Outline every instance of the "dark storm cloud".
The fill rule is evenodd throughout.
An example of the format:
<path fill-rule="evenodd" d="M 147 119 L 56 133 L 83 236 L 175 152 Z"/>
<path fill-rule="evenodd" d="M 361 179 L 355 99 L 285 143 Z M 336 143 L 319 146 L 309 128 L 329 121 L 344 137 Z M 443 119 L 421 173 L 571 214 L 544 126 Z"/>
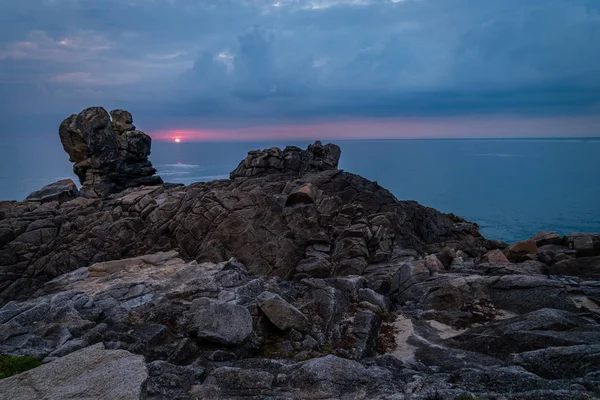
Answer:
<path fill-rule="evenodd" d="M 492 114 L 505 113 L 535 115 L 599 114 L 600 98 L 600 11 L 597 0 L 489 0 L 481 3 L 468 0 L 284 0 L 274 1 L 110 0 L 94 2 L 79 0 L 33 0 L 25 2 L 3 2 L 0 7 L 0 112 L 16 124 L 21 115 L 64 115 L 92 104 L 130 108 L 137 114 L 224 118 L 242 122 L 252 118 L 294 120 L 346 116 L 404 116 Z"/>

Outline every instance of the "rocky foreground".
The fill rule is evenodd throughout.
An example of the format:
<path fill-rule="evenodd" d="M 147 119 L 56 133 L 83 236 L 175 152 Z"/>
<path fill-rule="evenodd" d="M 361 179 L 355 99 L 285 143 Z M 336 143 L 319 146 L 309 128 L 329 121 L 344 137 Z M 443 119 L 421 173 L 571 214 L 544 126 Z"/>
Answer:
<path fill-rule="evenodd" d="M 304 150 L 294 147 L 251 152 L 231 174 L 231 179 L 183 186 L 161 182 L 149 162 L 150 138 L 133 128 L 131 115 L 119 109 L 109 113 L 97 106 L 71 117 L 61 124 L 60 137 L 83 184 L 80 192 L 71 181 L 60 181 L 35 192 L 25 202 L 0 202 L 0 354 L 38 356 L 45 365 L 0 381 L 0 399 L 472 399 L 589 399 L 600 398 L 600 235 L 543 233 L 511 246 L 481 237 L 476 224 L 411 202 L 401 201 L 375 183 L 338 169 L 339 146 L 316 143 Z"/>

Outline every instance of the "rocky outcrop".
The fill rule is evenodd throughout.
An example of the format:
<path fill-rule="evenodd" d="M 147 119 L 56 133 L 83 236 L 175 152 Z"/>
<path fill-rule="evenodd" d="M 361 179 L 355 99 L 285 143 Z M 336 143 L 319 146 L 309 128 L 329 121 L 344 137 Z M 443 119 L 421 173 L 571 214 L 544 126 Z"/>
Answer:
<path fill-rule="evenodd" d="M 482 238 L 475 223 L 410 202 L 399 201 L 377 184 L 336 168 L 339 156 L 338 146 L 316 143 L 305 150 L 293 148 L 252 152 L 232 174 L 232 179 L 183 186 L 167 184 L 129 188 L 102 198 L 77 197 L 68 201 L 0 202 L 0 353 L 39 357 L 48 369 L 67 371 L 65 382 L 84 391 L 84 382 L 71 382 L 65 362 L 86 353 L 91 394 L 96 390 L 96 356 L 87 349 L 122 356 L 131 363 L 132 394 L 147 399 L 280 399 L 353 398 L 417 400 L 471 398 L 532 399 L 591 399 L 599 393 L 598 350 L 600 343 L 600 286 L 596 264 L 596 235 L 580 234 L 559 238 L 548 232 L 512 246 Z M 30 384 L 34 370 L 6 380 L 12 388 L 47 387 L 48 382 Z M 112 113 L 112 132 L 133 132 L 129 113 Z M 60 385 L 45 390 L 68 398 Z M 116 377 L 115 392 L 124 388 Z"/>
<path fill-rule="evenodd" d="M 563 280 L 540 278 L 538 285 L 520 283 L 528 276 L 516 275 L 499 276 L 443 270 L 409 287 L 401 302 L 395 301 L 389 290 L 373 291 L 368 276 L 310 278 L 297 281 L 251 274 L 244 265 L 233 259 L 218 264 L 186 262 L 173 251 L 89 265 L 45 283 L 40 296 L 23 302 L 11 302 L 0 309 L 0 353 L 37 356 L 57 371 L 73 356 L 81 357 L 92 344 L 103 344 L 106 354 L 143 355 L 147 369 L 128 368 L 136 396 L 139 390 L 150 399 L 171 398 L 277 398 L 294 399 L 329 398 L 361 398 L 387 399 L 402 396 L 414 399 L 439 398 L 453 400 L 466 392 L 482 397 L 546 399 L 551 398 L 589 398 L 600 384 L 596 366 L 600 336 L 600 318 L 592 308 L 576 304 L 569 296 L 598 298 L 598 286 L 591 282 L 570 283 Z M 546 308 L 555 302 L 553 293 L 533 303 L 522 288 L 535 287 L 540 291 L 552 286 L 569 293 L 569 287 L 575 290 L 563 300 L 572 303 L 571 311 Z M 521 303 L 537 309 L 520 316 L 505 309 L 511 305 L 502 300 L 508 290 L 521 297 Z M 13 382 L 30 382 L 20 376 L 1 382 L 24 391 Z M 96 365 L 95 356 L 77 365 Z M 403 269 L 402 262 L 389 263 L 397 270 Z M 94 377 L 85 384 L 96 388 Z M 63 395 L 61 384 L 52 389 Z M 414 285 L 427 285 L 420 293 Z M 139 389 L 139 382 L 147 378 L 146 385 Z M 41 387 L 50 384 L 40 377 Z M 86 373 L 96 377 L 94 367 Z M 503 278 L 518 278 L 502 283 Z M 568 360 L 568 369 L 560 365 Z"/>
<path fill-rule="evenodd" d="M 155 175 L 156 171 L 148 160 L 151 144 L 151 138 L 143 132 L 136 130 L 130 113 L 123 110 L 113 110 L 110 114 L 101 107 L 91 107 L 64 120 L 60 126 L 59 133 L 64 150 L 70 155 L 70 161 L 75 163 L 73 168 L 82 185 L 81 194 L 86 197 L 105 197 L 112 193 L 116 193 L 130 187 L 145 185 L 156 185 L 162 183 L 162 179 Z"/>
<path fill-rule="evenodd" d="M 335 169 L 317 170 L 298 177 L 299 166 L 252 177 L 193 184 L 187 187 L 169 184 L 131 188 L 102 199 L 81 197 L 62 203 L 7 202 L 0 205 L 0 272 L 4 278 L 0 283 L 0 304 L 15 299 L 25 299 L 37 291 L 43 283 L 72 270 L 99 262 L 176 249 L 187 260 L 219 262 L 235 257 L 246 265 L 251 273 L 295 279 L 363 274 L 373 265 L 439 252 L 450 245 L 457 250 L 472 249 L 474 255 L 485 253 L 490 244 L 478 233 L 475 225 L 412 202 L 398 200 L 384 188 L 359 176 Z M 314 154 L 315 149 L 329 149 L 329 157 L 337 147 L 314 144 L 305 153 Z"/>
<path fill-rule="evenodd" d="M 324 145 L 318 141 L 303 150 L 294 146 L 288 146 L 283 151 L 278 148 L 273 148 L 262 150 L 250 151 L 248 155 L 230 175 L 231 179 L 242 177 L 253 177 L 282 172 L 298 176 L 311 172 L 317 172 L 337 169 L 338 164 L 341 154 L 341 150 L 337 145 L 331 144 Z"/>

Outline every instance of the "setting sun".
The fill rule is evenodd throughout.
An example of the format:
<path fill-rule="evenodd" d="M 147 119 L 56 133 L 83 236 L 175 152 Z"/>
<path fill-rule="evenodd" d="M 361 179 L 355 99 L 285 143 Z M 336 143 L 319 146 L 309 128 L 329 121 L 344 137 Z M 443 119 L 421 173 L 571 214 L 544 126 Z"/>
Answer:
<path fill-rule="evenodd" d="M 178 143 L 182 140 L 179 138 L 175 138 L 174 142 L 175 141 L 177 143 Z"/>

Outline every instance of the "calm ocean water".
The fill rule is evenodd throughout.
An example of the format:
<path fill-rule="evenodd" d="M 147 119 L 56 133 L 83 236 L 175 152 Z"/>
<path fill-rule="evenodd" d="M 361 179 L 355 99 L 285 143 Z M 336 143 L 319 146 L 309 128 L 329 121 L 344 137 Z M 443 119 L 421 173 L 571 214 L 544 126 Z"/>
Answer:
<path fill-rule="evenodd" d="M 478 223 L 486 236 L 510 242 L 526 238 L 542 230 L 556 230 L 562 233 L 579 231 L 600 232 L 600 139 L 504 140 L 396 140 L 336 141 L 342 148 L 341 168 L 377 181 L 401 199 L 414 200 L 445 212 L 451 212 Z M 248 150 L 293 144 L 305 148 L 308 142 L 288 142 L 170 143 L 154 142 L 151 160 L 165 181 L 188 184 L 198 181 L 227 178 L 229 173 L 246 154 Z M 48 138 L 46 142 L 37 140 L 29 142 L 15 140 L 2 143 L 0 150 L 0 200 L 21 200 L 31 192 L 50 182 L 69 177 L 74 178 L 68 158 L 55 138 Z"/>

